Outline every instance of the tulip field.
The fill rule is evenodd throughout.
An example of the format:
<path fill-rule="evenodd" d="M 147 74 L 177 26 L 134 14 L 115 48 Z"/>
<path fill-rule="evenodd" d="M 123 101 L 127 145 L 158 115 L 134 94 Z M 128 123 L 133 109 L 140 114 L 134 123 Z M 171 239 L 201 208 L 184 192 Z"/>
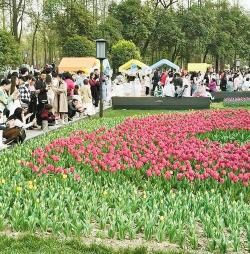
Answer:
<path fill-rule="evenodd" d="M 191 111 L 184 113 L 173 113 L 85 120 L 58 131 L 53 132 L 0 153 L 0 230 L 4 232 L 27 232 L 60 236 L 111 239 L 122 241 L 140 239 L 158 244 L 166 242 L 178 249 L 191 251 L 219 253 L 250 253 L 250 111 L 243 109 Z"/>

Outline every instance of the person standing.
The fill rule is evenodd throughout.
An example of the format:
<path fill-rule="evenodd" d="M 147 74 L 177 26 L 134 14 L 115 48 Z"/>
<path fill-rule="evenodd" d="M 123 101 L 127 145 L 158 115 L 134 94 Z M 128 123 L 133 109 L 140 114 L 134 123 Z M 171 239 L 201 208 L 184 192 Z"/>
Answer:
<path fill-rule="evenodd" d="M 34 115 L 31 116 L 31 120 L 32 120 L 36 117 L 37 111 L 37 93 L 35 87 L 36 79 L 34 77 L 30 76 L 28 76 L 28 78 L 27 82 L 30 95 L 30 102 L 28 106 L 28 111 Z"/>
<path fill-rule="evenodd" d="M 242 86 L 242 91 L 250 91 L 250 78 L 247 77 Z"/>
<path fill-rule="evenodd" d="M 226 91 L 229 92 L 233 92 L 234 90 L 234 85 L 232 77 L 229 77 L 229 79 L 227 83 Z"/>
<path fill-rule="evenodd" d="M 64 124 L 67 117 L 68 109 L 67 89 L 67 85 L 65 81 L 63 80 L 63 76 L 61 75 L 54 74 L 54 79 L 56 75 L 57 77 L 58 82 L 57 84 L 54 80 L 53 85 L 53 90 L 55 94 L 53 105 L 53 110 L 60 116 L 61 124 Z M 56 86 L 57 85 L 59 86 Z"/>
<path fill-rule="evenodd" d="M 91 90 L 89 83 L 89 80 L 87 79 L 84 80 L 84 85 L 80 88 L 82 103 L 83 101 L 83 107 L 86 109 L 85 112 L 87 115 L 92 115 L 94 114 L 93 109 L 92 99 Z"/>
<path fill-rule="evenodd" d="M 191 97 L 191 82 L 189 78 L 189 76 L 187 73 L 184 77 L 183 75 L 182 81 L 183 79 L 183 83 L 182 94 L 181 92 L 182 96 L 183 97 Z"/>
<path fill-rule="evenodd" d="M 75 82 L 77 86 L 78 84 L 79 88 L 83 86 L 84 85 L 83 82 L 84 84 L 84 79 L 86 79 L 85 73 L 81 70 L 77 71 L 76 81 Z"/>
<path fill-rule="evenodd" d="M 48 104 L 53 105 L 54 98 L 55 94 L 54 96 L 54 91 L 52 89 L 52 78 L 51 74 L 47 74 L 46 77 L 45 83 L 46 83 L 47 92 Z"/>
<path fill-rule="evenodd" d="M 90 75 L 89 85 L 90 83 L 91 92 L 93 100 L 93 103 L 95 107 L 98 107 L 99 101 L 99 93 L 98 89 L 99 85 L 99 82 L 96 78 L 95 80 L 95 75 L 96 74 L 92 73 Z"/>
<path fill-rule="evenodd" d="M 173 80 L 176 91 L 176 96 L 178 97 L 181 93 L 182 95 L 183 87 L 183 80 L 180 75 L 179 73 L 175 73 L 174 78 Z"/>
<path fill-rule="evenodd" d="M 153 87 L 152 91 L 152 95 L 154 95 L 155 88 L 157 87 L 160 80 L 160 78 L 159 69 L 156 69 L 153 75 L 152 79 Z"/>
<path fill-rule="evenodd" d="M 150 77 L 149 74 L 147 75 L 145 75 L 144 79 L 145 93 L 146 96 L 150 95 L 150 89 L 152 88 L 151 83 Z"/>
<path fill-rule="evenodd" d="M 48 103 L 47 90 L 48 92 L 45 81 L 46 79 L 46 73 L 45 75 L 44 73 L 40 75 L 40 79 L 37 82 L 35 86 L 36 90 L 37 95 L 38 93 L 38 98 L 37 115 L 37 122 L 40 126 L 41 124 L 41 120 L 40 115 L 43 110 L 45 106 Z"/>
<path fill-rule="evenodd" d="M 163 91 L 163 96 L 168 97 L 175 97 L 175 88 L 173 82 L 173 77 L 169 78 L 169 79 L 168 83 L 164 86 Z"/>
<path fill-rule="evenodd" d="M 64 81 L 66 82 L 67 86 L 67 93 L 68 101 L 72 100 L 74 94 L 74 90 L 75 86 L 74 82 L 73 82 L 71 74 L 67 72 L 67 73 L 64 74 Z"/>
<path fill-rule="evenodd" d="M 110 104 L 112 96 L 112 82 L 110 77 L 108 75 L 106 79 L 107 89 L 107 103 Z"/>
<path fill-rule="evenodd" d="M 240 82 L 241 82 L 239 74 L 236 74 L 235 78 L 234 79 L 234 91 L 237 91 L 240 87 Z"/>
<path fill-rule="evenodd" d="M 25 80 L 23 76 L 20 76 L 19 79 L 19 89 L 18 89 L 20 94 L 20 98 L 21 102 L 29 105 L 30 101 L 30 93 L 28 87 L 26 85 Z"/>
<path fill-rule="evenodd" d="M 160 82 L 162 86 L 166 86 L 165 85 L 167 82 L 167 75 L 168 77 L 167 71 L 165 68 L 161 76 L 160 81 Z"/>
<path fill-rule="evenodd" d="M 220 87 L 221 91 L 226 91 L 227 89 L 227 80 L 225 75 L 223 75 L 220 82 Z"/>

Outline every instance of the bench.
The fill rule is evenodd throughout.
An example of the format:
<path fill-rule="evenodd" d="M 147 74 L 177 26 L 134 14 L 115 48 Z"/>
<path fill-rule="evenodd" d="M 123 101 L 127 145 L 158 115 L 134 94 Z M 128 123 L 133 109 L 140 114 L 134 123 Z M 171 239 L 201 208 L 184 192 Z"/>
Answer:
<path fill-rule="evenodd" d="M 240 92 L 241 91 L 237 92 L 230 92 L 223 91 L 219 92 L 215 92 L 211 93 L 214 98 L 214 102 L 220 102 L 224 100 L 226 98 L 238 98 L 245 97 L 243 98 L 250 97 L 250 91 L 242 92 L 244 91 Z"/>
<path fill-rule="evenodd" d="M 149 109 L 147 110 L 155 109 L 164 110 L 162 109 L 173 110 L 179 110 L 200 109 L 209 109 L 210 107 L 210 98 L 206 97 L 184 97 L 180 98 L 160 97 L 112 97 L 112 105 L 113 109 Z"/>

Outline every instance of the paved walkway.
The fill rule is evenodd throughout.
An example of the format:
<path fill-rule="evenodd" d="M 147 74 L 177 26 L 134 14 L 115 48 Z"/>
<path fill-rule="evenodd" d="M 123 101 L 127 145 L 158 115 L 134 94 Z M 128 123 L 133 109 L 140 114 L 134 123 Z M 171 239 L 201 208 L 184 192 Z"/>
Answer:
<path fill-rule="evenodd" d="M 44 131 L 40 129 L 34 130 L 26 130 L 26 139 L 24 140 L 28 140 L 39 136 L 54 130 L 61 128 L 78 121 L 84 119 L 89 118 L 86 116 L 82 116 L 84 117 L 76 117 L 71 121 L 66 124 L 58 124 L 54 126 L 50 126 L 48 127 L 48 131 L 44 132 Z M 0 146 L 0 151 L 5 149 L 11 147 L 11 145 L 8 146 L 4 145 L 2 146 Z M 105 110 L 111 107 L 109 106 L 104 108 L 106 109 Z M 98 112 L 97 112 L 96 115 L 100 113 Z"/>
<path fill-rule="evenodd" d="M 66 124 L 58 124 L 54 126 L 49 126 L 47 131 L 43 131 L 42 129 L 26 130 L 26 137 L 25 141 L 29 140 L 30 139 L 34 138 L 49 132 L 63 127 L 88 117 L 85 116 L 83 117 L 74 118 L 73 121 L 71 121 Z M 0 146 L 0 151 L 5 149 L 11 147 L 11 145 L 2 145 L 4 146 Z"/>

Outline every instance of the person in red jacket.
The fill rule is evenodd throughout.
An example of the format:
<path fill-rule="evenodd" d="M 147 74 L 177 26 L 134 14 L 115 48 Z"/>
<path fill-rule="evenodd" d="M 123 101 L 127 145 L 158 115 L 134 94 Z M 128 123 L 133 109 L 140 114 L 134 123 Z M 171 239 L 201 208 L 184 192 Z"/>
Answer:
<path fill-rule="evenodd" d="M 52 112 L 52 108 L 53 108 L 50 104 L 46 104 L 44 109 L 41 114 L 41 118 L 42 120 L 46 120 L 48 121 L 48 125 L 51 126 L 55 125 L 55 116 Z"/>
<path fill-rule="evenodd" d="M 165 68 L 161 76 L 160 81 L 161 85 L 164 86 L 165 86 L 168 74 L 167 75 L 167 71 Z"/>
<path fill-rule="evenodd" d="M 72 75 L 69 73 L 67 72 L 63 74 L 64 76 L 65 81 L 67 85 L 67 96 L 68 100 L 71 100 L 72 99 L 74 94 L 75 84 L 72 79 Z"/>

